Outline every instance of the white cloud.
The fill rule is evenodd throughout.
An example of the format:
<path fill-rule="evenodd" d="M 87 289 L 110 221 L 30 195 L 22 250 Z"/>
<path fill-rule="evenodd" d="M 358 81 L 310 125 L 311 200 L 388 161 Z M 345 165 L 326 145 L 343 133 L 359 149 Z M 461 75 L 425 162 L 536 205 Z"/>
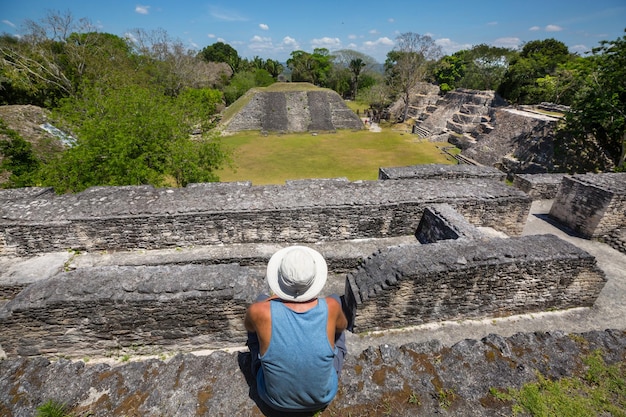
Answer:
<path fill-rule="evenodd" d="M 383 37 L 381 38 L 380 38 L 375 41 L 365 41 L 363 45 L 367 48 L 372 48 L 380 46 L 393 46 L 395 42 L 387 37 Z"/>
<path fill-rule="evenodd" d="M 217 41 L 218 42 L 226 43 L 226 40 L 223 38 L 219 37 L 216 39 Z"/>
<path fill-rule="evenodd" d="M 488 22 L 487 25 L 490 26 L 494 26 L 498 25 L 498 22 L 496 21 L 491 21 L 493 22 Z"/>
<path fill-rule="evenodd" d="M 3 23 L 14 28 L 17 26 L 12 22 L 8 20 L 4 19 L 3 21 L 2 19 L 2 23 Z"/>
<path fill-rule="evenodd" d="M 266 31 L 269 30 L 269 26 L 267 24 L 261 23 L 260 25 L 259 23 L 259 28 Z"/>
<path fill-rule="evenodd" d="M 242 16 L 236 11 L 228 10 L 216 7 L 211 7 L 210 12 L 211 16 L 218 20 L 227 21 L 247 21 L 248 19 Z"/>
<path fill-rule="evenodd" d="M 370 29 L 372 30 L 369 30 L 369 34 L 375 35 L 379 33 L 378 30 L 374 29 Z"/>
<path fill-rule="evenodd" d="M 442 38 L 435 40 L 435 44 L 441 47 L 442 51 L 446 54 L 451 54 L 460 50 L 469 49 L 473 46 L 470 44 L 462 44 L 455 42 L 448 38 Z"/>
<path fill-rule="evenodd" d="M 341 47 L 341 42 L 339 38 L 323 37 L 324 38 L 314 39 L 311 41 L 311 45 L 315 48 L 337 49 Z"/>
<path fill-rule="evenodd" d="M 388 21 L 390 23 L 394 23 L 395 21 L 395 19 L 393 18 L 389 18 Z"/>
<path fill-rule="evenodd" d="M 577 53 L 581 55 L 586 55 L 591 52 L 591 48 L 583 44 L 578 44 L 569 48 L 570 52 Z"/>
<path fill-rule="evenodd" d="M 529 31 L 538 31 L 542 29 L 538 26 L 533 26 L 529 28 Z"/>
<path fill-rule="evenodd" d="M 150 6 L 144 5 L 137 5 L 135 8 L 135 12 L 141 14 L 145 15 L 149 14 L 149 12 Z"/>
<path fill-rule="evenodd" d="M 563 29 L 563 28 L 557 25 L 547 25 L 545 28 L 546 31 L 549 32 L 555 32 L 562 31 Z"/>
<path fill-rule="evenodd" d="M 353 40 L 357 39 L 357 36 L 353 34 L 349 34 L 351 35 L 348 35 L 348 39 Z"/>
<path fill-rule="evenodd" d="M 274 46 L 271 37 L 263 37 L 256 35 L 249 41 L 248 49 L 255 51 L 264 51 L 273 50 Z"/>
<path fill-rule="evenodd" d="M 207 34 L 207 37 L 212 39 L 215 38 L 216 38 L 216 35 L 214 34 L 209 33 L 211 34 Z"/>
<path fill-rule="evenodd" d="M 502 37 L 504 38 L 499 38 L 494 41 L 493 44 L 494 46 L 501 47 L 516 49 L 518 48 L 521 43 L 521 42 L 520 38 L 514 37 Z"/>
<path fill-rule="evenodd" d="M 299 43 L 295 39 L 288 36 L 285 36 L 282 41 L 282 45 L 285 47 L 291 47 L 295 49 L 296 50 L 300 49 Z"/>

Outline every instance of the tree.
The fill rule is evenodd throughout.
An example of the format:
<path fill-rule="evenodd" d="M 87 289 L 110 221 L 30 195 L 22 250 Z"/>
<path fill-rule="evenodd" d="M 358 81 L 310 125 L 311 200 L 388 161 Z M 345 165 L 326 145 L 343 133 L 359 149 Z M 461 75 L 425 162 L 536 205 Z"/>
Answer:
<path fill-rule="evenodd" d="M 591 159 L 596 169 L 611 168 L 603 164 L 603 159 L 608 159 L 615 169 L 621 171 L 626 169 L 626 35 L 612 41 L 602 41 L 599 47 L 593 49 L 593 69 L 584 76 L 584 82 L 573 101 L 571 109 L 566 116 L 566 125 L 561 136 L 561 151 L 574 155 L 573 162 L 567 169 L 572 170 L 579 170 L 584 163 Z M 596 151 L 599 146 L 600 152 Z"/>
<path fill-rule="evenodd" d="M 308 82 L 325 88 L 332 68 L 333 57 L 326 48 L 315 48 L 312 54 L 301 50 L 293 51 L 290 58 L 287 61 L 287 65 L 292 71 L 292 81 L 297 82 Z"/>
<path fill-rule="evenodd" d="M 233 73 L 237 73 L 240 69 L 240 65 L 242 60 L 237 51 L 231 46 L 222 42 L 218 42 L 205 47 L 198 53 L 198 57 L 208 62 L 223 62 L 228 64 L 231 68 Z"/>
<path fill-rule="evenodd" d="M 402 116 L 402 121 L 406 120 L 408 109 L 410 102 L 410 91 L 418 82 L 424 80 L 428 72 L 429 65 L 441 56 L 441 49 L 430 36 L 417 34 L 418 33 L 409 32 L 399 35 L 396 39 L 396 47 L 387 54 L 387 59 L 385 65 L 389 75 L 389 82 L 400 94 L 404 104 L 404 108 Z"/>
<path fill-rule="evenodd" d="M 566 45 L 554 39 L 527 42 L 518 56 L 512 60 L 504 76 L 503 81 L 498 90 L 501 96 L 510 101 L 521 104 L 533 104 L 548 100 L 546 93 L 537 83 L 537 79 L 554 75 L 559 65 L 564 63 L 574 57 L 569 52 Z"/>
<path fill-rule="evenodd" d="M 463 78 L 465 74 L 465 64 L 461 54 L 456 54 L 444 57 L 438 62 L 437 67 L 434 72 L 435 81 L 439 84 L 440 91 L 444 94 L 456 88 L 457 82 Z"/>
<path fill-rule="evenodd" d="M 228 157 L 216 139 L 204 133 L 191 140 L 191 135 L 208 115 L 208 103 L 222 96 L 218 93 L 196 94 L 183 92 L 177 97 L 166 96 L 159 88 L 134 85 L 105 85 L 96 82 L 84 88 L 79 96 L 64 99 L 55 115 L 59 126 L 76 138 L 76 142 L 58 157 L 42 168 L 39 175 L 42 185 L 53 186 L 57 192 L 77 192 L 96 185 L 132 185 L 151 184 L 155 186 L 172 185 L 183 186 L 190 182 L 204 182 L 218 180 L 215 171 Z"/>
<path fill-rule="evenodd" d="M 358 89 L 358 85 L 359 77 L 362 71 L 366 67 L 366 63 L 360 58 L 356 58 L 351 60 L 349 64 L 349 68 L 353 76 L 353 98 L 356 98 Z"/>
<path fill-rule="evenodd" d="M 333 52 L 334 73 L 341 74 L 347 69 L 350 75 L 349 83 L 350 83 L 352 98 L 356 99 L 361 79 L 365 74 L 372 72 L 376 62 L 374 58 L 363 53 L 349 49 L 344 49 Z M 335 83 L 343 88 L 340 89 L 344 90 L 344 82 L 342 79 L 341 83 Z M 335 87 L 332 88 L 341 94 Z"/>
<path fill-rule="evenodd" d="M 511 49 L 491 46 L 484 44 L 479 44 L 466 51 L 462 54 L 465 64 L 465 72 L 464 76 L 459 82 L 459 86 L 470 89 L 485 90 L 497 90 L 502 81 L 512 59 L 517 57 L 518 53 Z"/>
<path fill-rule="evenodd" d="M 234 75 L 231 80 L 229 85 L 224 88 L 224 97 L 227 105 L 230 105 L 252 88 L 257 87 L 265 87 L 270 85 L 275 82 L 274 78 L 264 69 L 258 69 L 250 71 L 240 72 Z"/>
<path fill-rule="evenodd" d="M 86 19 L 75 20 L 69 12 L 62 14 L 58 12 L 50 11 L 40 21 L 26 20 L 24 26 L 24 33 L 17 42 L 7 42 L 6 37 L 0 44 L 0 71 L 3 76 L 2 87 L 20 96 L 19 101 L 28 101 L 32 104 L 50 107 L 54 105 L 58 99 L 75 94 L 84 78 L 97 76 L 112 64 L 106 61 L 107 58 L 123 56 L 128 52 L 128 45 L 120 38 L 113 35 L 104 35 L 97 32 L 92 24 Z M 118 60 L 115 65 L 121 65 Z"/>

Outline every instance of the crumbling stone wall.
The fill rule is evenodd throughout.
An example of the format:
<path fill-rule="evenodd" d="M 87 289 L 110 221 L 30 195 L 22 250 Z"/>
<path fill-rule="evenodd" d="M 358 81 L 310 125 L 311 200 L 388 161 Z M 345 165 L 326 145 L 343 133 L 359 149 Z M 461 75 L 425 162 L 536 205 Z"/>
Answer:
<path fill-rule="evenodd" d="M 490 113 L 492 106 L 500 105 L 504 102 L 496 95 L 494 91 L 486 91 L 463 89 L 457 89 L 447 93 L 437 101 L 435 105 L 427 107 L 426 112 L 419 116 L 417 124 L 421 129 L 434 139 L 439 139 L 442 134 L 447 137 L 449 132 L 454 132 L 460 135 L 467 134 L 477 129 L 481 123 L 490 121 Z"/>
<path fill-rule="evenodd" d="M 447 241 L 424 245 L 405 245 L 384 249 L 365 260 L 358 270 L 348 276 L 345 295 L 357 332 L 408 326 L 434 321 L 517 314 L 592 305 L 606 281 L 604 274 L 597 266 L 593 256 L 552 235 L 535 235 L 506 239 L 494 239 L 487 241 Z"/>
<path fill-rule="evenodd" d="M 554 171 L 554 135 L 558 119 L 553 117 L 518 110 L 510 108 L 497 108 L 493 111 L 491 123 L 494 128 L 487 132 L 477 135 L 474 142 L 460 153 L 484 165 L 497 167 L 506 172 L 536 174 Z"/>
<path fill-rule="evenodd" d="M 433 243 L 443 240 L 452 240 L 463 239 L 478 240 L 486 238 L 478 229 L 473 226 L 462 216 L 450 206 L 446 204 L 440 204 L 426 207 L 416 233 L 417 240 L 422 244 Z"/>
<path fill-rule="evenodd" d="M 512 236 L 521 234 L 532 201 L 525 193 L 499 182 L 477 179 L 440 180 L 348 181 L 339 179 L 294 181 L 282 186 L 253 186 L 248 183 L 222 183 L 196 184 L 176 189 L 156 189 L 149 186 L 127 187 L 95 187 L 74 195 L 56 195 L 50 191 L 32 196 L 2 197 L 3 203 L 0 209 L 0 254 L 28 254 L 69 250 L 96 250 L 149 249 L 229 243 L 266 242 L 310 242 L 414 235 L 426 204 L 449 203 L 474 225 L 490 227 Z"/>
<path fill-rule="evenodd" d="M 418 165 L 399 167 L 383 167 L 379 168 L 378 180 L 399 179 L 452 179 L 475 178 L 489 179 L 496 181 L 504 181 L 506 178 L 506 174 L 496 168 L 484 166 L 479 166 L 463 164 L 452 165 L 438 164 L 430 164 L 426 165 Z"/>
<path fill-rule="evenodd" d="M 564 176 L 558 193 L 550 211 L 550 215 L 559 221 L 587 238 L 597 238 L 610 234 L 617 229 L 622 229 L 626 227 L 626 173 L 604 173 L 602 174 L 587 174 L 568 176 Z"/>
<path fill-rule="evenodd" d="M 567 174 L 515 174 L 513 181 L 514 186 L 530 195 L 534 200 L 547 199 L 554 199 L 557 194 L 563 178 Z"/>
<path fill-rule="evenodd" d="M 58 354 L 76 357 L 95 355 L 101 356 L 119 349 L 133 347 L 135 353 L 149 353 L 157 349 L 166 349 L 170 346 L 185 350 L 219 348 L 234 344 L 243 345 L 246 333 L 242 323 L 245 309 L 261 293 L 267 293 L 263 272 L 235 264 L 219 265 L 188 265 L 175 266 L 101 267 L 79 269 L 30 285 L 0 310 L 0 345 L 8 356 L 29 356 Z"/>

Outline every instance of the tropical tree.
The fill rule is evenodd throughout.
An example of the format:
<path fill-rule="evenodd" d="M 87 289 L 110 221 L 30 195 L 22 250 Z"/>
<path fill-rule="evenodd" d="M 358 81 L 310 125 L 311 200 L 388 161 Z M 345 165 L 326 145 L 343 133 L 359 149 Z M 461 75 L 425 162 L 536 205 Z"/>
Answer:
<path fill-rule="evenodd" d="M 580 170 L 589 167 L 583 164 L 591 162 L 598 169 L 610 169 L 611 165 L 621 172 L 626 169 L 626 35 L 612 41 L 602 41 L 599 47 L 592 49 L 593 69 L 583 74 L 583 83 L 573 100 L 571 111 L 566 114 L 566 125 L 561 136 L 561 151 L 571 154 L 569 170 Z M 608 164 L 603 163 L 608 159 Z"/>
<path fill-rule="evenodd" d="M 538 79 L 554 75 L 558 67 L 574 57 L 568 50 L 566 45 L 555 39 L 533 41 L 526 43 L 517 57 L 512 59 L 498 90 L 501 96 L 510 101 L 521 104 L 532 104 L 548 100 L 544 90 L 537 83 Z"/>
<path fill-rule="evenodd" d="M 396 47 L 387 54 L 387 58 L 385 65 L 388 75 L 389 82 L 399 94 L 404 103 L 404 107 L 402 115 L 402 121 L 406 120 L 408 109 L 410 102 L 410 94 L 411 90 L 419 81 L 423 81 L 427 76 L 429 68 L 441 55 L 441 49 L 430 36 L 410 32 L 400 34 L 396 39 Z"/>
<path fill-rule="evenodd" d="M 458 82 L 464 77 L 466 66 L 461 54 L 457 53 L 452 55 L 443 57 L 437 64 L 434 74 L 435 79 L 442 93 L 444 94 L 456 88 Z"/>
<path fill-rule="evenodd" d="M 223 62 L 229 65 L 233 73 L 239 72 L 242 60 L 237 51 L 231 46 L 223 42 L 218 42 L 205 47 L 198 53 L 198 57 L 208 62 Z"/>
<path fill-rule="evenodd" d="M 358 85 L 359 77 L 361 73 L 366 66 L 366 63 L 360 58 L 356 58 L 351 60 L 349 64 L 349 69 L 353 76 L 353 98 L 356 98 L 358 89 Z"/>
<path fill-rule="evenodd" d="M 315 48 L 312 54 L 301 50 L 293 51 L 290 58 L 287 61 L 287 66 L 292 70 L 292 81 L 297 82 L 309 82 L 322 87 L 326 87 L 328 79 L 332 69 L 333 57 L 327 48 Z"/>

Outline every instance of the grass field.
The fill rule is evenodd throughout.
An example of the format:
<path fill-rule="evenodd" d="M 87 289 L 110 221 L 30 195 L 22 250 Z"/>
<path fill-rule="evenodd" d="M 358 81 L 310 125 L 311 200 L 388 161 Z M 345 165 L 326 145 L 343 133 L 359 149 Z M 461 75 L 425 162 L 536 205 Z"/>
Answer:
<path fill-rule="evenodd" d="M 281 184 L 285 181 L 293 179 L 345 177 L 352 181 L 377 179 L 379 167 L 390 167 L 432 163 L 457 163 L 444 154 L 439 147 L 451 145 L 442 143 L 433 143 L 419 139 L 416 135 L 387 129 L 379 133 L 364 131 L 354 131 L 346 130 L 335 133 L 321 133 L 315 136 L 310 133 L 275 135 L 265 136 L 258 132 L 247 132 L 221 138 L 222 143 L 232 151 L 233 165 L 217 172 L 221 182 L 240 181 L 251 181 L 254 185 L 271 184 Z"/>

